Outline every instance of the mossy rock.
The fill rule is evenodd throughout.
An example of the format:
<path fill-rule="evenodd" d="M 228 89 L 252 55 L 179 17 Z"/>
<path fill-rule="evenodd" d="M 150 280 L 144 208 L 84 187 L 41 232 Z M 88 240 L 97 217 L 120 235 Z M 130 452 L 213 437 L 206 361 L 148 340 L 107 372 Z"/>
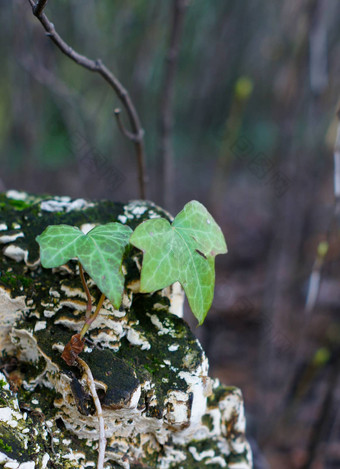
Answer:
<path fill-rule="evenodd" d="M 48 225 L 66 223 L 87 230 L 97 224 L 118 221 L 134 228 L 144 220 L 161 216 L 171 218 L 168 214 L 152 203 L 139 201 L 123 204 L 106 201 L 95 202 L 65 197 L 40 197 L 12 191 L 0 195 L 0 242 L 3 246 L 0 262 L 0 347 L 3 362 L 7 367 L 11 385 L 18 388 L 12 392 L 6 383 L 0 393 L 0 423 L 4 437 L 0 438 L 0 467 L 15 461 L 19 464 L 30 462 L 33 467 L 63 467 L 86 468 L 95 466 L 98 432 L 98 424 L 92 400 L 88 394 L 85 378 L 77 367 L 69 367 L 61 358 L 61 352 L 72 335 L 83 327 L 86 298 L 79 278 L 77 263 L 72 261 L 58 269 L 46 270 L 40 266 L 38 246 L 35 239 Z M 221 386 L 219 382 L 208 377 L 208 362 L 200 345 L 182 318 L 183 292 L 178 284 L 153 294 L 139 294 L 141 255 L 135 248 L 127 247 L 123 263 L 125 286 L 122 305 L 118 311 L 107 300 L 87 335 L 86 345 L 81 355 L 91 368 L 102 404 L 107 438 L 106 468 L 198 468 L 204 466 L 211 469 L 223 467 L 246 469 L 251 467 L 251 452 L 245 437 L 245 423 L 242 396 L 238 389 Z M 12 413 L 3 409 L 14 409 L 21 424 L 12 428 L 9 420 L 1 417 Z M 96 301 L 101 293 L 89 280 L 91 295 Z M 25 450 L 26 428 L 32 439 L 32 450 Z M 15 365 L 9 364 L 12 356 L 18 361 Z"/>

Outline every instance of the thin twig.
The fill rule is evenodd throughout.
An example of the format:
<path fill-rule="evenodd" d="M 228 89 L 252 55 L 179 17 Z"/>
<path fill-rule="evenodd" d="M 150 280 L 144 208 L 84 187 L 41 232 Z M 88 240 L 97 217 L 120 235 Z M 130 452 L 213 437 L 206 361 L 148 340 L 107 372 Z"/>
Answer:
<path fill-rule="evenodd" d="M 34 15 L 38 17 L 41 15 L 47 3 L 47 0 L 38 0 L 34 7 Z"/>
<path fill-rule="evenodd" d="M 142 128 L 139 134 L 134 134 L 129 131 L 123 124 L 120 117 L 121 109 L 117 108 L 114 111 L 118 126 L 122 133 L 124 135 L 129 139 L 134 142 L 138 142 L 142 140 L 144 135 L 144 132 Z"/>
<path fill-rule="evenodd" d="M 93 376 L 90 368 L 85 361 L 78 357 L 77 358 L 78 364 L 82 367 L 86 374 L 87 380 L 88 385 L 96 408 L 99 425 L 99 443 L 98 456 L 97 469 L 103 469 L 104 465 L 104 461 L 106 445 L 105 431 L 104 420 L 103 416 L 102 409 L 98 395 L 96 389 Z"/>
<path fill-rule="evenodd" d="M 173 0 L 173 12 L 168 53 L 166 59 L 166 64 L 164 68 L 164 79 L 161 104 L 160 134 L 161 142 L 161 146 L 160 150 L 163 167 L 163 190 L 164 206 L 171 211 L 173 207 L 174 179 L 174 163 L 172 143 L 172 133 L 174 117 L 173 116 L 173 106 L 175 78 L 177 67 L 180 42 L 184 19 L 185 8 L 187 5 L 187 0 Z"/>
<path fill-rule="evenodd" d="M 87 320 L 90 316 L 92 311 L 92 299 L 86 282 L 83 269 L 81 263 L 79 262 L 78 261 L 79 271 L 83 287 L 85 291 L 87 298 L 88 301 L 86 311 L 86 318 Z"/>
<path fill-rule="evenodd" d="M 46 34 L 64 54 L 79 65 L 102 76 L 115 92 L 125 109 L 127 113 L 133 134 L 138 135 L 142 135 L 143 131 L 137 111 L 130 97 L 128 92 L 112 72 L 103 64 L 101 60 L 92 60 L 72 49 L 61 37 L 57 32 L 53 24 L 49 20 L 45 13 L 43 13 L 43 9 L 48 0 L 38 0 L 37 4 L 34 0 L 28 0 L 32 8 L 33 13 L 44 27 Z M 141 138 L 134 142 L 138 165 L 140 197 L 145 200 L 146 194 L 145 184 L 146 185 L 145 157 L 144 140 Z"/>

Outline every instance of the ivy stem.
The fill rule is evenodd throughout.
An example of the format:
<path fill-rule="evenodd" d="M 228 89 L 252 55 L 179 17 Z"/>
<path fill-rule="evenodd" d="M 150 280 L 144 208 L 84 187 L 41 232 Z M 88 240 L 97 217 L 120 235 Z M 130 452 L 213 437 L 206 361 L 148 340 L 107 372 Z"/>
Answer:
<path fill-rule="evenodd" d="M 95 311 L 93 315 L 92 316 L 87 318 L 83 327 L 80 333 L 80 340 L 82 340 L 88 330 L 90 326 L 97 317 L 99 313 L 105 299 L 106 298 L 104 294 L 102 294 L 99 301 Z"/>
<path fill-rule="evenodd" d="M 85 279 L 84 272 L 83 268 L 80 262 L 78 260 L 79 270 L 79 271 L 83 287 L 87 297 L 88 303 L 87 302 L 86 313 L 86 318 L 89 318 L 91 314 L 92 310 L 92 301 L 90 293 Z"/>

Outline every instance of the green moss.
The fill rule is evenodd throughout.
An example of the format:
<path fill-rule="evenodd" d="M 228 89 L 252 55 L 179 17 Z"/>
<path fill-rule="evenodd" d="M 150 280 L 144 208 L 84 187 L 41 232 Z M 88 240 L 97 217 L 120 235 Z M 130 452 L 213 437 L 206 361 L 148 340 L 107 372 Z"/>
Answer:
<path fill-rule="evenodd" d="M 8 204 L 17 210 L 20 211 L 24 210 L 30 207 L 30 204 L 22 200 L 8 199 Z"/>
<path fill-rule="evenodd" d="M 152 379 L 155 384 L 155 391 L 158 405 L 151 408 L 147 406 L 147 416 L 161 418 L 164 411 L 164 401 L 169 389 L 186 391 L 188 387 L 187 383 L 178 376 L 179 371 L 195 369 L 202 359 L 202 351 L 195 338 L 186 323 L 175 315 L 169 315 L 169 300 L 158 293 L 151 295 L 135 295 L 129 316 L 130 321 L 138 323 L 133 329 L 141 331 L 152 347 L 148 350 L 142 350 L 138 347 L 132 345 L 126 338 L 122 338 L 120 350 L 116 354 L 129 363 L 136 371 L 138 377 L 141 382 Z M 156 315 L 159 320 L 172 334 L 158 334 L 158 330 L 147 313 Z M 174 341 L 179 345 L 179 349 L 174 353 L 169 352 L 169 347 Z M 154 304 L 164 305 L 164 310 L 154 310 Z M 188 353 L 190 349 L 190 361 L 188 361 Z M 169 360 L 171 365 L 165 365 Z"/>
<path fill-rule="evenodd" d="M 202 418 L 202 424 L 206 426 L 209 430 L 210 431 L 214 430 L 213 429 L 213 418 L 208 414 L 204 414 Z"/>
<path fill-rule="evenodd" d="M 9 457 L 14 458 L 20 462 L 23 462 L 27 456 L 28 451 L 25 447 L 24 443 L 20 440 L 17 429 L 13 429 L 0 422 L 0 430 L 1 440 L 3 444 L 2 446 L 0 443 L 0 447 Z"/>
<path fill-rule="evenodd" d="M 0 448 L 6 452 L 9 453 L 7 452 L 12 452 L 13 450 L 13 448 L 7 444 L 0 438 Z"/>
<path fill-rule="evenodd" d="M 208 456 L 199 461 L 196 460 L 189 449 L 192 447 L 196 449 L 198 453 L 202 453 L 205 451 L 209 451 L 213 450 L 216 456 L 220 456 L 225 459 L 225 455 L 222 454 L 220 449 L 219 449 L 217 441 L 210 439 L 206 439 L 208 440 L 193 441 L 187 446 L 185 450 L 186 458 L 185 463 L 176 463 L 170 466 L 171 469 L 178 469 L 181 467 L 185 467 L 185 469 L 202 469 L 202 467 L 210 469 L 220 469 L 221 465 L 217 463 L 210 463 L 206 461 L 210 458 Z M 183 451 L 183 448 L 178 447 L 178 449 Z M 226 466 L 227 468 L 230 466 Z"/>
<path fill-rule="evenodd" d="M 208 407 L 217 407 L 220 401 L 224 399 L 227 395 L 231 394 L 236 391 L 238 392 L 238 389 L 234 387 L 230 386 L 219 385 L 216 389 L 215 387 L 212 395 L 208 397 L 208 402 L 207 400 Z"/>
<path fill-rule="evenodd" d="M 27 290 L 28 288 L 33 286 L 34 281 L 31 277 L 22 275 L 13 271 L 11 272 L 0 273 L 0 284 L 11 289 L 12 293 L 18 294 L 24 290 Z"/>
<path fill-rule="evenodd" d="M 236 454 L 235 453 L 231 453 L 228 457 L 228 462 L 231 463 L 235 464 L 237 463 L 241 463 L 245 461 L 248 461 L 248 455 L 246 451 L 245 452 Z"/>

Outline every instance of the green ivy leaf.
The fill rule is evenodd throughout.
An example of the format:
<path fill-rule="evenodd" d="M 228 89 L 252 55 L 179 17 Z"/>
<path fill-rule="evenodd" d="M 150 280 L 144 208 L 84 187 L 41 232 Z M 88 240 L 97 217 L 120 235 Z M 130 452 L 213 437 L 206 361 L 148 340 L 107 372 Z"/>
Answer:
<path fill-rule="evenodd" d="M 95 282 L 99 288 L 109 299 L 116 308 L 119 308 L 124 287 L 124 276 L 121 268 L 123 255 L 130 238 L 132 231 L 128 226 L 117 223 L 110 223 L 105 225 L 99 226 L 92 230 L 79 241 L 79 246 L 77 251 L 79 259 L 85 270 Z"/>
<path fill-rule="evenodd" d="M 184 289 L 193 313 L 201 325 L 202 324 L 213 300 L 215 278 L 214 259 L 216 255 L 226 253 L 227 249 L 222 231 L 204 206 L 196 201 L 190 201 L 176 217 L 172 224 L 163 219 L 148 220 L 137 227 L 129 242 L 144 252 L 144 256 L 141 277 L 141 292 L 154 292 L 179 281 Z"/>
<path fill-rule="evenodd" d="M 85 270 L 90 276 L 104 295 L 106 295 L 116 308 L 120 307 L 124 284 L 124 276 L 121 268 L 123 255 L 130 238 L 132 231 L 128 226 L 117 223 L 109 223 L 94 228 L 85 235 L 78 228 L 65 225 L 56 225 L 50 226 L 39 236 L 36 239 L 40 246 L 40 254 L 42 266 L 48 268 L 57 267 L 65 263 L 71 259 L 77 257 Z"/>
<path fill-rule="evenodd" d="M 35 239 L 40 244 L 40 254 L 41 264 L 46 268 L 53 268 L 64 264 L 73 258 L 77 257 L 76 248 L 77 240 L 83 236 L 84 236 L 79 228 L 61 224 L 62 225 L 56 225 L 48 226 L 44 232 Z"/>

